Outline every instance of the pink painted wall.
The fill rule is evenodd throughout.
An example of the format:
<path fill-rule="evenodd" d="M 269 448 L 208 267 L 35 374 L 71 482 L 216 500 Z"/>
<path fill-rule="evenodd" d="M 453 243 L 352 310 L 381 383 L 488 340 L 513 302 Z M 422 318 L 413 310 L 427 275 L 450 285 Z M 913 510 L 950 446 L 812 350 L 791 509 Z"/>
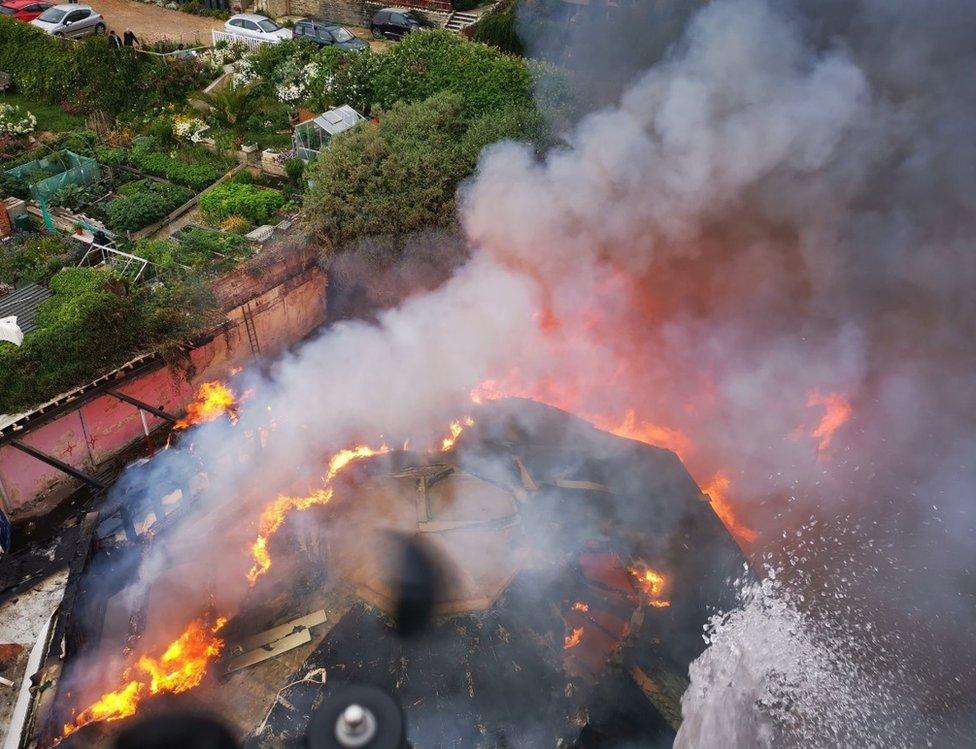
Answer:
<path fill-rule="evenodd" d="M 101 396 L 41 427 L 22 434 L 21 441 L 89 473 L 97 472 L 99 466 L 144 437 L 138 408 L 110 396 Z M 183 371 L 163 366 L 121 386 L 120 391 L 175 415 L 181 415 L 200 383 L 206 380 L 225 378 L 234 369 L 246 365 L 253 357 L 243 320 L 243 311 L 239 306 L 228 313 L 230 325 L 209 342 L 191 351 L 189 380 Z M 249 301 L 262 357 L 272 357 L 306 336 L 326 319 L 325 276 L 319 269 L 314 269 Z M 14 518 L 43 513 L 77 488 L 77 482 L 54 468 L 8 445 L 0 448 L 0 500 L 4 500 L 4 509 Z M 145 417 L 150 431 L 163 424 L 162 420 L 147 413 Z"/>

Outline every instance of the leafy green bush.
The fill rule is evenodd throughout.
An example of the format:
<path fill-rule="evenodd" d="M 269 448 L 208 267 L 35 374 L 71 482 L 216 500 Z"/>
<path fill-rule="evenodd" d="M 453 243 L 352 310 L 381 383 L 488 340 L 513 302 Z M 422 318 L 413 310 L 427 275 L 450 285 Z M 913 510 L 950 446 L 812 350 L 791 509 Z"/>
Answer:
<path fill-rule="evenodd" d="M 301 183 L 304 175 L 306 166 L 304 161 L 299 158 L 291 158 L 284 162 L 284 169 L 289 179 L 296 183 Z"/>
<path fill-rule="evenodd" d="M 202 69 L 197 61 L 172 59 L 140 54 L 129 48 L 114 50 L 109 48 L 104 38 L 90 37 L 70 43 L 54 38 L 32 26 L 4 16 L 0 18 L 0 68 L 11 75 L 19 92 L 30 98 L 45 100 L 53 104 L 68 104 L 75 110 L 117 113 L 139 111 L 164 102 L 185 98 L 187 92 L 203 84 Z"/>
<path fill-rule="evenodd" d="M 28 238 L 0 246 L 0 282 L 15 284 L 24 282 L 45 283 L 62 268 L 74 262 L 72 250 L 67 240 L 58 235 L 44 235 L 46 236 Z"/>
<path fill-rule="evenodd" d="M 192 197 L 192 192 L 179 186 L 147 179 L 126 183 L 118 190 L 118 196 L 106 206 L 109 227 L 114 231 L 120 232 L 135 231 L 162 219 L 169 213 Z"/>
<path fill-rule="evenodd" d="M 0 342 L 0 412 L 14 413 L 68 390 L 123 362 L 140 350 L 157 346 L 169 340 L 177 340 L 212 321 L 213 299 L 202 286 L 191 279 L 158 287 L 133 287 L 107 269 L 66 268 L 52 278 L 50 284 L 53 296 L 42 304 L 38 311 L 39 328 L 26 334 L 22 348 Z"/>
<path fill-rule="evenodd" d="M 254 224 L 265 224 L 285 204 L 285 198 L 281 192 L 273 189 L 264 189 L 248 184 L 241 184 L 233 182 L 226 182 L 212 188 L 200 198 L 199 204 L 202 213 L 211 222 L 218 223 L 233 215 L 242 217 Z"/>
<path fill-rule="evenodd" d="M 508 53 L 520 56 L 524 54 L 524 48 L 518 34 L 517 11 L 517 0 L 505 0 L 488 13 L 482 16 L 472 29 L 472 38 L 476 41 L 490 45 Z"/>
<path fill-rule="evenodd" d="M 358 236 L 410 232 L 449 221 L 453 216 L 458 183 L 474 169 L 479 152 L 486 144 L 507 136 L 541 141 L 547 132 L 539 115 L 532 108 L 522 107 L 471 117 L 461 95 L 444 92 L 417 104 L 399 104 L 380 119 L 379 127 L 360 127 L 335 137 L 310 168 L 312 185 L 305 197 L 302 215 L 308 227 L 336 247 Z"/>

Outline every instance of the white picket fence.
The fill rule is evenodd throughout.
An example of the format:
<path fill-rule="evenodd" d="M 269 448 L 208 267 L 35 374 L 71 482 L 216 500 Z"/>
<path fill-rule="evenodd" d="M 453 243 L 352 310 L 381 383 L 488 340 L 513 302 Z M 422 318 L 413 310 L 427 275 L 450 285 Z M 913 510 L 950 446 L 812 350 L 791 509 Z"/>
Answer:
<path fill-rule="evenodd" d="M 244 43 L 248 48 L 253 49 L 262 45 L 270 43 L 269 41 L 252 38 L 224 31 L 212 30 L 212 42 L 214 46 L 220 41 L 226 41 L 228 45 L 236 43 Z"/>

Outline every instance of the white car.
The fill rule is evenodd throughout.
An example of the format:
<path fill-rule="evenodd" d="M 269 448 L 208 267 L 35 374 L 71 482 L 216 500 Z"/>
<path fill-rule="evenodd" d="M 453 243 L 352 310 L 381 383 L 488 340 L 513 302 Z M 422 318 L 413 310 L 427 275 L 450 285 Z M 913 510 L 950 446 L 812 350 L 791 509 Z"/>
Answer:
<path fill-rule="evenodd" d="M 225 23 L 225 31 L 230 34 L 268 43 L 278 43 L 283 40 L 292 38 L 292 32 L 288 29 L 283 28 L 270 19 L 261 15 L 249 13 L 243 13 L 232 16 Z"/>
<path fill-rule="evenodd" d="M 105 25 L 103 17 L 89 6 L 77 4 L 63 4 L 50 7 L 29 23 L 49 34 L 60 37 L 77 37 L 93 34 L 99 35 L 104 33 Z"/>

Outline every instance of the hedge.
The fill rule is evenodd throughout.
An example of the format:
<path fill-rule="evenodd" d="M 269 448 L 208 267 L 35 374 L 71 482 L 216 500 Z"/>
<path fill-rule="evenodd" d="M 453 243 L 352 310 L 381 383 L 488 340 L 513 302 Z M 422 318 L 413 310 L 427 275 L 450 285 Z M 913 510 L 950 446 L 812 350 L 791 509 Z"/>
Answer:
<path fill-rule="evenodd" d="M 173 100 L 182 100 L 190 90 L 205 84 L 199 64 L 191 60 L 173 60 L 136 53 L 131 49 L 111 50 L 102 37 L 90 37 L 77 41 L 57 39 L 28 24 L 0 15 L 0 69 L 10 74 L 18 91 L 27 97 L 41 99 L 73 111 L 103 111 L 114 114 L 141 110 Z"/>

